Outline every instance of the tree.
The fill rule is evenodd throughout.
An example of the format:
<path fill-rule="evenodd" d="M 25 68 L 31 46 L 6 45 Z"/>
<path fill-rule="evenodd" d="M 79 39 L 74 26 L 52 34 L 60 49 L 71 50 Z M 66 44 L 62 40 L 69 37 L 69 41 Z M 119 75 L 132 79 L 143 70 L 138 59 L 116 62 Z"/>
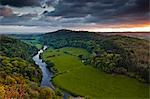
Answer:
<path fill-rule="evenodd" d="M 52 99 L 54 97 L 54 93 L 52 92 L 50 88 L 46 87 L 45 88 L 41 88 L 40 91 L 40 99 Z"/>
<path fill-rule="evenodd" d="M 95 61 L 94 64 L 95 62 L 95 66 L 102 70 L 104 70 L 106 72 L 112 73 L 114 70 L 118 65 L 118 63 L 120 59 L 120 55 L 118 54 L 108 53 L 104 52 L 101 56 L 95 58 L 93 61 Z"/>

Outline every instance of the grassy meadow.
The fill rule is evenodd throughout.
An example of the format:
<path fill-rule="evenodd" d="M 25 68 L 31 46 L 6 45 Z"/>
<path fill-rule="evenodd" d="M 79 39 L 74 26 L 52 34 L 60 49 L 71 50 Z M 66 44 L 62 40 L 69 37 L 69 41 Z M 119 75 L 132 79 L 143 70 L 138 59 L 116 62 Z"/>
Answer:
<path fill-rule="evenodd" d="M 25 42 L 28 44 L 29 44 L 36 47 L 38 49 L 40 49 L 44 46 L 41 44 L 40 43 L 38 40 L 34 39 L 32 40 L 22 40 Z"/>
<path fill-rule="evenodd" d="M 122 75 L 117 75 L 107 74 L 96 69 L 89 65 L 86 65 L 79 59 L 78 55 L 82 55 L 88 57 L 90 57 L 90 53 L 88 53 L 85 49 L 77 48 L 73 48 L 65 47 L 67 48 L 55 49 L 50 48 L 44 52 L 42 56 L 45 61 L 49 61 L 53 63 L 54 63 L 54 68 L 58 70 L 58 74 L 53 78 L 53 84 L 64 90 L 65 90 L 74 95 L 76 95 L 94 98 L 99 98 L 97 99 L 104 98 L 118 98 L 116 99 L 125 98 L 125 99 L 130 98 L 141 99 L 148 98 L 149 94 L 149 86 L 139 82 L 136 80 L 132 78 L 127 77 Z"/>

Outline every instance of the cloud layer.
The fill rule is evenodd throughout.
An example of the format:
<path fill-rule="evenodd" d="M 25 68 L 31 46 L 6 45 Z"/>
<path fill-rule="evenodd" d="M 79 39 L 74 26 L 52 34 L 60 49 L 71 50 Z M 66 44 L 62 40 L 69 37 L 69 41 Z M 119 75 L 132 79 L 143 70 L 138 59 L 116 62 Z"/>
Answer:
<path fill-rule="evenodd" d="M 149 0 L 79 0 L 28 0 L 0 0 L 0 25 L 14 25 L 35 26 L 43 26 L 60 27 L 64 28 L 73 27 L 77 27 L 75 28 L 82 27 L 89 27 L 91 26 L 96 27 L 100 27 L 98 28 L 105 26 L 114 27 L 114 25 L 117 27 L 123 26 L 127 26 L 141 24 L 148 24 L 149 18 Z"/>

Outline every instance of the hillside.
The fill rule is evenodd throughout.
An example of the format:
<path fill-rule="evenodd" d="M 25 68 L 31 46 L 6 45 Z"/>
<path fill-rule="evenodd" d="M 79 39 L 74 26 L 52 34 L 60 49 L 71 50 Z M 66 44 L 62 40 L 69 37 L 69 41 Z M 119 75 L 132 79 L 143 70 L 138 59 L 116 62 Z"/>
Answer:
<path fill-rule="evenodd" d="M 15 39 L 2 35 L 0 37 L 0 42 L 1 40 L 0 45 L 1 45 L 0 50 L 1 55 L 5 55 L 9 57 L 19 57 L 26 60 L 31 61 L 32 61 L 32 57 L 37 51 L 36 47 L 34 47 L 22 42 L 19 40 Z"/>
<path fill-rule="evenodd" d="M 21 98 L 19 99 L 30 98 L 43 98 L 47 99 L 50 98 L 55 97 L 55 95 L 51 90 L 50 88 L 45 88 L 39 87 L 42 76 L 41 70 L 40 70 L 38 66 L 37 66 L 33 63 L 32 56 L 36 53 L 37 49 L 37 48 L 27 44 L 21 41 L 7 36 L 1 35 L 0 38 L 0 60 L 0 99 Z"/>
<path fill-rule="evenodd" d="M 94 67 L 98 69 L 112 74 L 113 73 L 121 74 L 138 79 L 140 81 L 144 82 L 149 83 L 149 70 L 150 72 L 149 65 L 150 64 L 149 57 L 150 59 L 149 52 L 149 41 L 130 37 L 122 36 L 110 35 L 112 36 L 103 35 L 98 33 L 79 31 L 61 30 L 57 30 L 59 31 L 48 33 L 43 35 L 43 39 L 40 41 L 45 43 L 44 44 L 48 45 L 56 49 L 58 48 L 67 47 L 78 47 L 86 49 L 92 54 L 92 58 L 85 59 L 87 64 L 91 64 Z M 84 59 L 84 56 L 79 58 Z"/>

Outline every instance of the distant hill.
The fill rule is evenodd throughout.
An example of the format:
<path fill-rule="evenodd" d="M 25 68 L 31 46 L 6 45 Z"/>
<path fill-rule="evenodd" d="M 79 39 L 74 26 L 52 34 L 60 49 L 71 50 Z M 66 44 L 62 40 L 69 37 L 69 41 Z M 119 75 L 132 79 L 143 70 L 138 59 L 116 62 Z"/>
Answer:
<path fill-rule="evenodd" d="M 150 32 L 104 32 L 106 33 L 102 33 L 100 34 L 107 35 L 117 35 L 126 36 L 138 38 L 143 39 L 150 40 Z"/>

